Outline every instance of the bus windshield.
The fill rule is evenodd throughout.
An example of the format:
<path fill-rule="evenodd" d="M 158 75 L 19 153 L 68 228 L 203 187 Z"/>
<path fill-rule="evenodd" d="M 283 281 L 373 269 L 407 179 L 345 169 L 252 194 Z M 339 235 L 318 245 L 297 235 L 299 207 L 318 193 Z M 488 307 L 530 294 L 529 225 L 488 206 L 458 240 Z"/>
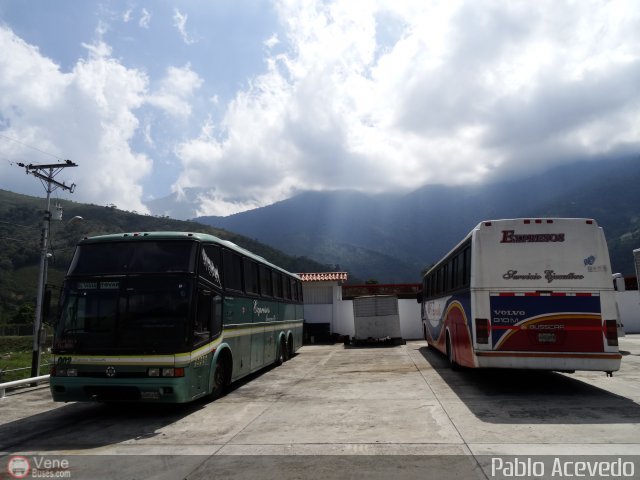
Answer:
<path fill-rule="evenodd" d="M 189 241 L 161 241 L 142 240 L 138 241 L 82 244 L 77 247 L 67 275 L 108 275 L 130 273 L 154 273 L 193 272 L 195 268 L 195 257 L 196 243 Z"/>
<path fill-rule="evenodd" d="M 164 278 L 149 278 L 113 277 L 108 280 L 96 279 L 77 281 L 67 281 L 62 294 L 60 318 L 56 326 L 54 348 L 57 353 L 109 354 L 114 353 L 169 353 L 186 349 L 189 341 L 188 319 L 193 280 L 178 277 Z"/>

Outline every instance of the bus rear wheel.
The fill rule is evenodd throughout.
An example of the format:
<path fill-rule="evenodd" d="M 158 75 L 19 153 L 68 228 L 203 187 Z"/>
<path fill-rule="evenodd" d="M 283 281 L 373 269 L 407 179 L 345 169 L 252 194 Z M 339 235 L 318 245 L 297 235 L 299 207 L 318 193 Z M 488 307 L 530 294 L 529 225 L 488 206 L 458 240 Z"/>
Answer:
<path fill-rule="evenodd" d="M 287 348 L 287 353 L 288 359 L 290 359 L 295 355 L 294 348 L 293 336 L 290 334 L 288 338 L 287 344 L 288 350 Z"/>
<path fill-rule="evenodd" d="M 449 334 L 447 331 L 446 340 L 446 352 L 448 363 L 451 369 L 455 371 L 455 370 L 459 370 L 459 366 L 455 360 L 454 355 L 454 351 L 453 351 L 451 339 Z"/>
<path fill-rule="evenodd" d="M 277 365 L 281 365 L 288 360 L 288 354 L 287 343 L 284 337 L 282 337 L 280 341 L 280 345 L 278 350 L 277 359 L 276 361 Z"/>

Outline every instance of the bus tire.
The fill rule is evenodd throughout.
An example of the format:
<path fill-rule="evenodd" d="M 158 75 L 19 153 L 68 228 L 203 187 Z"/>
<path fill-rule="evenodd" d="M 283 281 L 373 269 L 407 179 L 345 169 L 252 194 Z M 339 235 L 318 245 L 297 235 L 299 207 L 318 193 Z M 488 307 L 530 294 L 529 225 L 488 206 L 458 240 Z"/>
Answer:
<path fill-rule="evenodd" d="M 295 354 L 294 349 L 294 345 L 293 338 L 292 334 L 289 334 L 287 344 L 287 355 L 288 359 L 292 358 Z"/>
<path fill-rule="evenodd" d="M 228 381 L 229 375 L 227 362 L 223 359 L 218 359 L 216 363 L 215 369 L 213 375 L 213 383 L 212 390 L 209 396 L 213 400 L 221 397 L 224 393 L 228 385 Z"/>
<path fill-rule="evenodd" d="M 287 353 L 288 353 L 287 348 L 287 343 L 284 336 L 282 338 L 281 336 L 280 344 L 278 350 L 277 356 L 276 363 L 278 366 L 282 365 L 284 362 L 288 360 Z"/>
<path fill-rule="evenodd" d="M 459 366 L 455 360 L 454 356 L 454 352 L 449 332 L 447 330 L 446 339 L 446 352 L 448 363 L 451 369 L 455 371 L 459 370 Z"/>

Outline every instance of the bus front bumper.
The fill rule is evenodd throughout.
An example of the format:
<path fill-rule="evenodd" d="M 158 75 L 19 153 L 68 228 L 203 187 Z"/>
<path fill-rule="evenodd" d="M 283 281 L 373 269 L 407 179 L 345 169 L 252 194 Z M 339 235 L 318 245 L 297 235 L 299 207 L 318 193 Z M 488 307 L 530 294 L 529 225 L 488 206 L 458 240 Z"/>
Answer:
<path fill-rule="evenodd" d="M 107 381 L 98 378 L 74 377 L 50 377 L 50 390 L 54 401 L 60 402 L 79 401 L 120 402 L 178 403 L 193 401 L 189 391 L 189 383 L 186 378 L 138 379 L 120 379 L 116 381 Z"/>

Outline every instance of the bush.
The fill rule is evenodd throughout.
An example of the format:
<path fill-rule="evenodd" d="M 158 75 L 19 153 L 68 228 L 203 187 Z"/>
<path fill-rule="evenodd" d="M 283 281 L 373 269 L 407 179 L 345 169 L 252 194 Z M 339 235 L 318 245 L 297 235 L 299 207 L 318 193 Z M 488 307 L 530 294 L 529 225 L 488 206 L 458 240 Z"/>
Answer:
<path fill-rule="evenodd" d="M 0 337 L 0 354 L 4 353 L 13 352 L 21 352 L 32 351 L 33 345 L 33 341 L 31 336 L 9 336 L 5 337 Z"/>

